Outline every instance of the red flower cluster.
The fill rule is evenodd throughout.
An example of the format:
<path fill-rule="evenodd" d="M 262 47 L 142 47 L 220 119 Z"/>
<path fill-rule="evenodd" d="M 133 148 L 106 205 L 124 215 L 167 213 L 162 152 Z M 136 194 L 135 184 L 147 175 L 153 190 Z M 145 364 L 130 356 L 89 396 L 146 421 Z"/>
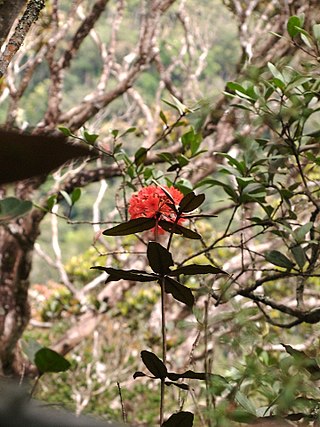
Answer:
<path fill-rule="evenodd" d="M 142 188 L 138 193 L 132 195 L 129 204 L 129 209 L 128 209 L 131 219 L 143 217 L 150 218 L 156 218 L 160 220 L 165 220 L 170 222 L 174 222 L 176 218 L 176 213 L 171 206 L 172 202 L 161 188 L 153 185 Z M 177 207 L 184 196 L 178 189 L 171 187 L 170 188 L 165 186 L 165 188 L 172 197 Z M 165 231 L 160 227 L 158 227 L 159 234 L 163 234 Z M 183 217 L 178 220 L 178 225 L 185 220 Z"/>

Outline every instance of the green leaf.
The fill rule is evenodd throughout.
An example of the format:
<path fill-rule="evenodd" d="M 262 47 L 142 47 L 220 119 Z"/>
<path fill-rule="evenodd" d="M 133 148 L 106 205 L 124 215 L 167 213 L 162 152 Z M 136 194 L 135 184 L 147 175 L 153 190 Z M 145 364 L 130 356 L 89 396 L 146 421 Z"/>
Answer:
<path fill-rule="evenodd" d="M 190 289 L 183 285 L 179 282 L 174 279 L 170 278 L 172 277 L 165 276 L 164 280 L 165 288 L 165 292 L 172 295 L 176 300 L 181 302 L 185 304 L 189 307 L 192 308 L 194 304 L 194 297 Z"/>
<path fill-rule="evenodd" d="M 147 368 L 154 376 L 154 377 L 162 379 L 166 378 L 167 374 L 167 369 L 166 367 L 160 359 L 153 353 L 149 351 L 145 350 L 141 351 L 141 357 L 143 362 Z"/>
<path fill-rule="evenodd" d="M 81 188 L 76 188 L 72 191 L 71 196 L 71 197 L 72 205 L 73 205 L 80 199 L 81 195 Z"/>
<path fill-rule="evenodd" d="M 157 277 L 147 273 L 143 271 L 131 269 L 132 270 L 125 270 L 112 268 L 110 267 L 94 266 L 89 269 L 95 269 L 105 271 L 109 276 L 104 283 L 108 283 L 112 281 L 127 280 L 131 281 L 146 282 L 152 281 L 157 279 Z"/>
<path fill-rule="evenodd" d="M 138 166 L 144 163 L 146 159 L 148 150 L 146 148 L 142 147 L 141 147 L 136 151 L 135 155 L 135 159 L 134 161 L 136 166 Z"/>
<path fill-rule="evenodd" d="M 268 252 L 265 257 L 266 260 L 271 263 L 277 266 L 292 270 L 291 269 L 296 265 L 291 261 L 284 255 L 280 252 L 276 250 L 275 250 Z"/>
<path fill-rule="evenodd" d="M 169 222 L 168 221 L 160 220 L 158 223 L 160 227 L 169 232 L 182 235 L 187 238 L 192 239 L 201 239 L 201 236 L 197 233 L 178 224 Z"/>
<path fill-rule="evenodd" d="M 180 267 L 170 272 L 170 276 L 177 276 L 181 274 L 187 275 L 202 274 L 228 274 L 224 272 L 224 271 L 217 267 L 215 267 L 211 265 L 206 265 L 190 264 L 192 265 L 188 265 Z"/>
<path fill-rule="evenodd" d="M 237 392 L 235 396 L 235 399 L 245 410 L 251 414 L 256 416 L 256 410 L 254 406 L 251 402 L 242 392 L 238 391 Z"/>
<path fill-rule="evenodd" d="M 294 15 L 290 17 L 287 23 L 287 31 L 291 38 L 294 38 L 297 34 L 298 36 L 299 32 L 296 27 L 301 27 L 302 24 L 299 17 Z"/>
<path fill-rule="evenodd" d="M 103 234 L 107 236 L 121 236 L 133 234 L 153 228 L 156 224 L 156 218 L 146 218 L 142 217 L 140 218 L 133 219 L 118 225 L 109 229 L 103 231 Z"/>
<path fill-rule="evenodd" d="M 161 110 L 159 114 L 160 117 L 164 124 L 167 125 L 167 119 L 163 111 Z"/>
<path fill-rule="evenodd" d="M 7 197 L 0 201 L 0 223 L 5 222 L 10 220 L 24 215 L 31 210 L 33 205 L 31 201 L 23 200 L 18 199 L 14 197 Z"/>
<path fill-rule="evenodd" d="M 236 409 L 229 413 L 228 416 L 232 421 L 243 424 L 252 424 L 257 421 L 258 418 L 256 416 L 249 412 L 244 410 L 241 408 L 236 408 Z"/>
<path fill-rule="evenodd" d="M 197 152 L 202 141 L 202 135 L 200 134 L 195 133 L 194 129 L 192 128 L 191 130 L 187 132 L 181 137 L 181 141 L 185 150 L 189 150 L 189 148 L 191 152 L 191 156 L 194 156 Z"/>
<path fill-rule="evenodd" d="M 163 99 L 163 103 L 164 102 L 175 109 L 179 112 L 181 116 L 185 115 L 187 113 L 191 112 L 191 109 L 190 109 L 185 105 L 177 98 L 171 94 L 172 102 L 169 102 Z"/>
<path fill-rule="evenodd" d="M 173 415 L 160 426 L 163 427 L 192 427 L 193 425 L 194 415 L 190 412 L 185 411 L 181 411 Z"/>
<path fill-rule="evenodd" d="M 185 213 L 190 212 L 196 209 L 203 203 L 205 199 L 205 195 L 203 194 L 195 195 L 195 193 L 194 192 L 190 192 L 180 201 L 179 208 L 179 212 L 183 212 Z"/>
<path fill-rule="evenodd" d="M 44 347 L 37 351 L 34 358 L 34 362 L 41 374 L 49 372 L 62 372 L 68 370 L 71 366 L 70 362 L 61 355 L 53 350 L 48 348 Z"/>
<path fill-rule="evenodd" d="M 147 249 L 147 255 L 150 267 L 154 272 L 159 274 L 163 276 L 170 273 L 170 266 L 174 265 L 173 259 L 171 253 L 165 248 L 157 242 L 149 242 Z"/>
<path fill-rule="evenodd" d="M 86 131 L 84 131 L 83 134 L 85 139 L 88 143 L 93 145 L 99 136 L 98 134 L 91 134 Z"/>
<path fill-rule="evenodd" d="M 55 195 L 50 196 L 47 200 L 47 205 L 46 207 L 48 211 L 51 211 L 53 207 L 56 204 L 57 200 L 57 196 Z"/>
<path fill-rule="evenodd" d="M 63 133 L 64 136 L 68 137 L 72 136 L 72 132 L 70 131 L 71 130 L 65 127 L 61 126 L 57 128 L 59 129 L 58 130 Z"/>
<path fill-rule="evenodd" d="M 189 161 L 184 155 L 180 154 L 177 157 L 178 165 L 179 163 L 180 168 L 182 168 L 189 164 Z"/>
<path fill-rule="evenodd" d="M 299 245 L 297 245 L 290 248 L 291 251 L 295 260 L 301 269 L 302 269 L 307 261 L 306 255 L 304 249 Z"/>
<path fill-rule="evenodd" d="M 312 223 L 314 222 L 309 222 L 301 226 L 294 230 L 293 235 L 297 243 L 301 243 L 306 240 L 305 239 L 306 234 L 311 230 L 314 224 Z"/>
<path fill-rule="evenodd" d="M 129 128 L 123 132 L 120 136 L 121 137 L 125 136 L 126 134 L 135 132 L 136 131 L 136 127 L 131 127 Z"/>
<path fill-rule="evenodd" d="M 72 206 L 72 201 L 70 196 L 66 191 L 62 190 L 61 189 L 60 193 L 63 197 L 69 206 Z"/>
<path fill-rule="evenodd" d="M 284 83 L 284 78 L 282 74 L 272 63 L 268 62 L 268 64 L 267 64 L 270 71 L 275 78 L 276 79 L 283 83 Z"/>

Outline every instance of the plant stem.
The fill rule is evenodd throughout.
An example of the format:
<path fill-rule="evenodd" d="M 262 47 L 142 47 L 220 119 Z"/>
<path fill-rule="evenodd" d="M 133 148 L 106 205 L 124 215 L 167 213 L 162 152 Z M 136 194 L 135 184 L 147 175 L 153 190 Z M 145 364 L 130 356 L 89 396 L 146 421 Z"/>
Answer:
<path fill-rule="evenodd" d="M 165 283 L 163 278 L 161 281 L 161 324 L 162 346 L 162 356 L 163 362 L 166 366 L 166 355 L 167 351 L 166 342 L 166 326 L 165 305 Z M 163 422 L 164 406 L 164 394 L 165 388 L 164 379 L 161 379 L 160 405 L 160 426 L 161 426 Z"/>
<path fill-rule="evenodd" d="M 208 351 L 208 315 L 210 299 L 209 295 L 207 301 L 205 301 L 204 320 L 204 340 L 205 348 L 204 365 L 206 377 L 206 396 L 207 418 L 207 423 L 208 427 L 212 426 L 210 418 L 211 403 L 210 398 L 210 383 L 209 379 L 210 369 L 210 364 L 208 356 L 209 356 Z"/>

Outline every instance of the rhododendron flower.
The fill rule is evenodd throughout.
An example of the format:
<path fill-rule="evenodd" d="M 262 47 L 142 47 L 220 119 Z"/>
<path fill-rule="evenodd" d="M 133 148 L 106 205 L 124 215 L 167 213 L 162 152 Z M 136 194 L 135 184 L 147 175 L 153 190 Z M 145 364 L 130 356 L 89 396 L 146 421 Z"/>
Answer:
<path fill-rule="evenodd" d="M 175 222 L 177 214 L 176 213 L 172 206 L 172 201 L 161 188 L 153 185 L 142 188 L 138 193 L 132 195 L 129 204 L 129 209 L 128 209 L 131 219 L 143 217 L 150 218 L 154 218 L 171 222 Z M 179 190 L 173 187 L 168 187 L 164 186 L 163 188 L 171 195 L 175 205 L 178 206 L 181 200 L 184 196 Z M 160 234 L 164 234 L 165 231 L 159 226 L 156 231 Z M 177 223 L 180 224 L 186 219 L 180 217 Z"/>

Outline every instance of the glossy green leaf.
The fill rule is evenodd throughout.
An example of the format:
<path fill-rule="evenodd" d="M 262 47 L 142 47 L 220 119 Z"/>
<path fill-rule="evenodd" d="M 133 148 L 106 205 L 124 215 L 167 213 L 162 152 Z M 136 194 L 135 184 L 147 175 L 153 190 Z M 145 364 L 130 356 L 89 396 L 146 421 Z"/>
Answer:
<path fill-rule="evenodd" d="M 71 195 L 71 199 L 72 205 L 74 204 L 80 199 L 81 195 L 81 188 L 76 188 L 72 191 Z"/>
<path fill-rule="evenodd" d="M 205 195 L 203 194 L 195 195 L 195 193 L 193 192 L 189 192 L 180 202 L 179 207 L 179 211 L 185 213 L 190 212 L 196 209 L 203 203 L 205 199 Z"/>
<path fill-rule="evenodd" d="M 190 289 L 183 285 L 181 283 L 170 277 L 166 276 L 164 279 L 165 288 L 165 292 L 172 295 L 176 300 L 181 302 L 185 304 L 189 307 L 192 308 L 194 304 L 194 297 Z"/>
<path fill-rule="evenodd" d="M 23 200 L 13 197 L 7 197 L 0 201 L 0 223 L 3 222 L 9 221 L 14 218 L 22 216 L 26 214 L 31 210 L 33 205 L 31 201 Z"/>
<path fill-rule="evenodd" d="M 95 269 L 99 270 L 104 271 L 109 275 L 105 283 L 108 283 L 112 281 L 127 280 L 131 281 L 146 282 L 156 280 L 157 277 L 147 273 L 143 271 L 131 269 L 132 270 L 125 270 L 112 268 L 110 267 L 94 266 L 89 269 Z"/>
<path fill-rule="evenodd" d="M 44 347 L 37 351 L 34 357 L 34 362 L 41 374 L 49 372 L 62 372 L 68 370 L 71 366 L 70 362 L 61 355 L 53 350 L 48 348 Z"/>
<path fill-rule="evenodd" d="M 287 31 L 291 38 L 294 38 L 297 34 L 298 36 L 299 32 L 296 27 L 301 27 L 301 22 L 299 17 L 294 15 L 290 17 L 287 23 Z"/>
<path fill-rule="evenodd" d="M 141 352 L 141 357 L 143 362 L 147 368 L 154 376 L 154 377 L 162 379 L 166 378 L 167 374 L 167 369 L 161 360 L 153 353 L 149 351 L 145 350 L 144 350 L 142 351 Z"/>
<path fill-rule="evenodd" d="M 132 234 L 151 229 L 156 225 L 156 219 L 152 218 L 146 218 L 142 217 L 127 221 L 109 229 L 103 231 L 103 234 L 107 236 L 121 236 L 128 235 Z"/>
<path fill-rule="evenodd" d="M 188 265 L 180 267 L 170 272 L 170 276 L 177 276 L 181 274 L 187 275 L 202 274 L 226 274 L 224 271 L 217 267 L 215 267 L 211 265 L 206 265 L 190 264 L 192 265 Z"/>
<path fill-rule="evenodd" d="M 275 250 L 268 252 L 265 257 L 267 261 L 277 266 L 288 269 L 292 269 L 293 268 L 295 264 L 291 261 L 284 255 L 280 252 L 276 250 Z"/>
<path fill-rule="evenodd" d="M 149 242 L 147 249 L 147 255 L 150 267 L 154 272 L 159 274 L 163 276 L 170 273 L 170 267 L 174 265 L 173 259 L 171 253 L 165 248 L 157 242 Z"/>
<path fill-rule="evenodd" d="M 166 231 L 173 233 L 182 235 L 187 238 L 192 239 L 201 239 L 201 236 L 197 233 L 178 224 L 169 222 L 168 221 L 160 220 L 158 224 Z"/>
<path fill-rule="evenodd" d="M 192 427 L 193 425 L 194 415 L 190 412 L 185 411 L 181 411 L 169 417 L 169 419 L 164 422 L 161 427 Z"/>

